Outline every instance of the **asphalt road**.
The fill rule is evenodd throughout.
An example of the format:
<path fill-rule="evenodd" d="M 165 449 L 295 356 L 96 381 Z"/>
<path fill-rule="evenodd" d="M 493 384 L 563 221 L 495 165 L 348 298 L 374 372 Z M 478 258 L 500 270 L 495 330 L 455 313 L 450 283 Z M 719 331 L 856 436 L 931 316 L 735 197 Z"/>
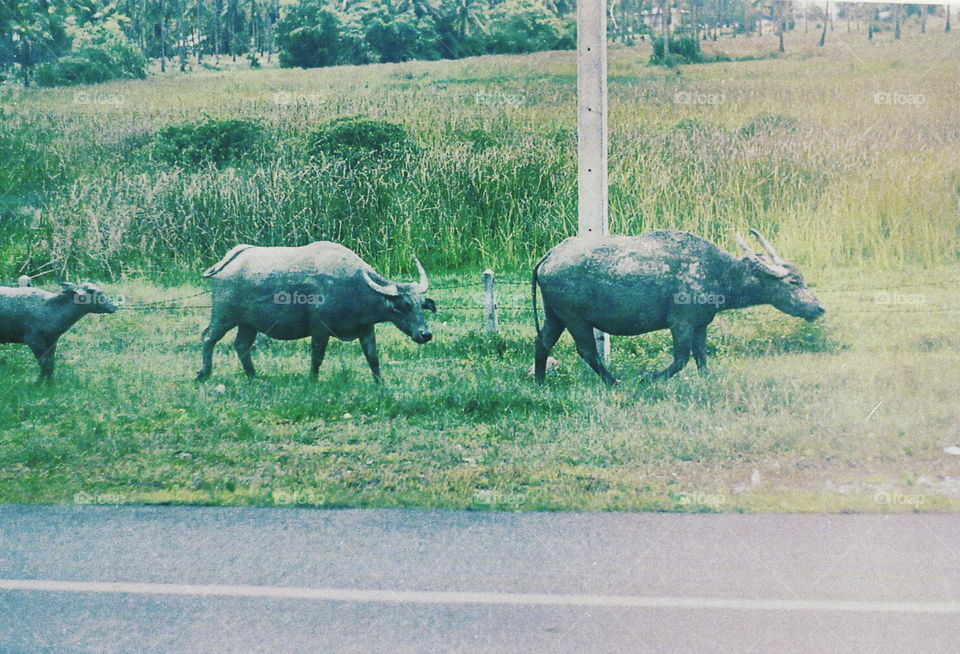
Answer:
<path fill-rule="evenodd" d="M 960 515 L 845 516 L 510 513 L 409 510 L 340 510 L 77 506 L 0 506 L 0 653 L 87 652 L 611 652 L 960 652 Z"/>

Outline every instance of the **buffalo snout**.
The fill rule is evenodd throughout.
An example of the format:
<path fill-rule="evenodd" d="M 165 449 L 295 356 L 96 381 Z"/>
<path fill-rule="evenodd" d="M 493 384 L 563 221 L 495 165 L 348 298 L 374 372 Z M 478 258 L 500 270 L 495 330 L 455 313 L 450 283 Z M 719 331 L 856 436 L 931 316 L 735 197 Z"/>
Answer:
<path fill-rule="evenodd" d="M 427 329 L 421 329 L 416 332 L 413 336 L 414 341 L 419 344 L 424 344 L 432 340 L 432 332 Z"/>

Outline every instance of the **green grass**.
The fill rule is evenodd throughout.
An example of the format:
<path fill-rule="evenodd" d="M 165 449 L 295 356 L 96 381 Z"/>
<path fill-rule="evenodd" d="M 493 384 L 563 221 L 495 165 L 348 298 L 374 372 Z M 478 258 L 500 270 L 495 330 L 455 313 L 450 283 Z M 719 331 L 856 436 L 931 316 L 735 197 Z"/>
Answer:
<path fill-rule="evenodd" d="M 667 365 L 668 334 L 615 339 L 612 369 L 624 382 L 611 392 L 577 360 L 567 336 L 554 353 L 564 365 L 539 389 L 525 373 L 533 360 L 530 311 L 503 310 L 499 337 L 481 332 L 478 287 L 436 290 L 435 341 L 419 348 L 390 326 L 378 327 L 386 385 L 374 386 L 356 343 L 332 345 L 318 383 L 309 380 L 307 344 L 260 341 L 255 359 L 262 377 L 248 382 L 226 343 L 218 348 L 213 380 L 195 385 L 203 311 L 128 311 L 86 318 L 62 339 L 55 385 L 34 385 L 35 364 L 24 346 L 0 347 L 0 501 L 358 506 L 429 506 L 486 509 L 808 511 L 955 510 L 960 508 L 960 459 L 942 448 L 960 444 L 957 207 L 960 200 L 960 122 L 953 81 L 960 76 L 957 34 L 874 41 L 836 31 L 824 50 L 788 39 L 788 56 L 765 59 L 776 41 L 740 38 L 707 45 L 746 61 L 668 69 L 647 66 L 643 47 L 610 51 L 611 229 L 626 234 L 666 227 L 689 229 L 735 251 L 732 234 L 751 225 L 765 231 L 783 255 L 799 264 L 830 312 L 813 326 L 764 308 L 722 315 L 711 330 L 712 371 L 699 376 L 692 365 L 671 381 L 641 386 L 641 372 Z M 78 89 L 7 90 L 0 128 L 0 261 L 10 281 L 21 271 L 54 270 L 49 277 L 92 278 L 133 305 L 201 292 L 197 274 L 238 242 L 291 245 L 325 237 L 346 243 L 390 275 L 412 279 L 412 256 L 417 253 L 438 285 L 475 281 L 488 265 L 505 278 L 526 279 L 530 263 L 575 228 L 575 65 L 572 52 L 318 70 L 207 71 Z M 259 121 L 270 137 L 235 166 L 167 166 L 149 157 L 158 129 L 207 117 Z M 403 124 L 417 145 L 398 162 L 358 166 L 323 157 L 308 158 L 309 135 L 329 119 L 360 114 Z M 919 107 L 876 104 L 877 93 L 923 93 Z M 526 286 L 500 286 L 503 306 L 527 306 Z M 922 305 L 877 303 L 876 292 L 922 295 Z M 515 107 L 476 98 L 510 98 Z"/>
<path fill-rule="evenodd" d="M 204 71 L 82 88 L 11 91 L 0 127 L 0 156 L 15 162 L 26 147 L 43 167 L 41 192 L 0 202 L 1 253 L 30 270 L 52 261 L 60 272 L 116 279 L 130 270 L 195 270 L 238 242 L 273 243 L 330 238 L 344 243 L 390 273 L 403 268 L 416 253 L 432 271 L 457 271 L 468 265 L 521 270 L 575 227 L 575 54 L 553 53 L 326 69 Z M 683 67 L 676 71 L 648 66 L 646 48 L 612 49 L 610 65 L 611 227 L 616 232 L 637 233 L 663 227 L 685 228 L 733 248 L 733 231 L 757 226 L 798 263 L 820 266 L 869 264 L 895 268 L 909 262 L 933 265 L 956 261 L 960 115 L 956 110 L 953 80 L 960 76 L 960 46 L 955 33 L 867 43 L 861 35 L 836 32 L 826 49 L 790 44 L 786 57 Z M 216 167 L 176 167 L 151 158 L 150 141 L 161 128 L 206 118 L 256 120 L 268 130 L 268 138 L 241 163 Z M 399 163 L 352 166 L 332 156 L 309 157 L 311 133 L 327 120 L 361 114 L 402 124 L 419 147 Z M 739 56 L 774 47 L 775 41 L 743 38 L 708 44 Z M 920 94 L 925 102 L 915 105 L 877 104 L 876 93 Z"/>
<path fill-rule="evenodd" d="M 532 358 L 530 311 L 503 310 L 499 336 L 482 332 L 480 312 L 443 307 L 480 306 L 479 287 L 435 290 L 441 309 L 433 323 L 435 341 L 418 347 L 389 325 L 378 328 L 386 385 L 374 386 L 357 343 L 333 344 L 317 383 L 309 379 L 307 344 L 260 340 L 255 358 L 261 377 L 247 381 L 227 341 L 217 348 L 213 378 L 203 385 L 192 382 L 206 311 L 128 311 L 86 318 L 62 340 L 55 385 L 35 385 L 35 363 L 24 347 L 4 347 L 0 367 L 10 385 L 0 406 L 0 501 L 240 504 L 244 505 L 425 506 L 484 509 L 815 511 L 890 510 L 876 501 L 877 493 L 924 498 L 920 510 L 959 509 L 960 458 L 942 450 L 960 442 L 955 390 L 960 380 L 956 311 L 958 267 L 924 275 L 933 286 L 903 287 L 917 275 L 809 272 L 830 314 L 812 326 L 767 308 L 722 314 L 711 330 L 711 373 L 700 376 L 692 364 L 674 379 L 646 386 L 638 381 L 642 372 L 668 363 L 668 336 L 661 333 L 615 340 L 611 366 L 623 383 L 609 391 L 578 360 L 566 335 L 554 353 L 563 365 L 541 389 L 526 374 Z M 128 306 L 196 293 L 198 286 L 163 288 L 129 280 L 108 290 L 125 295 Z M 923 294 L 922 320 L 903 312 L 911 306 L 875 304 L 875 289 Z M 526 288 L 508 285 L 499 289 L 503 306 L 523 306 Z M 473 276 L 434 280 L 439 285 L 480 280 Z"/>

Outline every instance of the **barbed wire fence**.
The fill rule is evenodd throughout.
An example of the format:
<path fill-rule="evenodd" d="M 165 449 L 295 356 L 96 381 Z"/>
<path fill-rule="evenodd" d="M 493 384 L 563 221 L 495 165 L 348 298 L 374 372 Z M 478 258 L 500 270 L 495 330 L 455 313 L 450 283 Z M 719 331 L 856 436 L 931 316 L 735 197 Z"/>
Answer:
<path fill-rule="evenodd" d="M 873 294 L 874 307 L 842 309 L 843 314 L 915 314 L 960 312 L 960 279 L 904 284 L 882 288 L 870 286 L 835 288 L 811 287 L 816 294 L 840 294 L 863 293 Z M 497 293 L 497 286 L 516 286 L 530 288 L 531 280 L 498 279 L 493 270 L 488 268 L 482 272 L 478 280 L 441 283 L 431 286 L 431 292 L 453 290 L 476 289 L 481 301 L 476 304 L 438 302 L 438 307 L 441 311 L 480 312 L 480 325 L 487 333 L 499 333 L 502 312 L 523 312 L 532 310 L 531 304 L 520 305 L 500 304 Z M 119 310 L 134 311 L 185 311 L 211 309 L 211 304 L 195 304 L 185 305 L 180 302 L 208 295 L 208 290 L 189 295 L 128 306 L 119 306 Z M 902 289 L 943 288 L 952 286 L 957 289 L 956 306 L 930 308 L 925 306 L 926 297 L 919 293 L 908 297 L 899 295 Z"/>

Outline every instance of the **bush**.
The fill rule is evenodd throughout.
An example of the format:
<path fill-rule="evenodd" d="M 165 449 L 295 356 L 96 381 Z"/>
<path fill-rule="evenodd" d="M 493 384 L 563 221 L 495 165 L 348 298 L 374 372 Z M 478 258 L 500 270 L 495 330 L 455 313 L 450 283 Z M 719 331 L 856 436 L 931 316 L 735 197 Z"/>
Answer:
<path fill-rule="evenodd" d="M 487 50 L 494 54 L 525 53 L 548 50 L 571 49 L 576 48 L 575 24 L 572 18 L 565 20 L 557 17 L 555 13 L 548 9 L 543 0 L 507 0 L 497 6 L 493 11 Z"/>
<path fill-rule="evenodd" d="M 415 150 L 416 146 L 409 138 L 403 126 L 385 121 L 369 119 L 359 116 L 336 119 L 320 127 L 312 136 L 311 148 L 315 154 L 320 154 L 350 161 L 355 161 L 372 155 L 384 159 L 390 159 L 404 152 Z"/>
<path fill-rule="evenodd" d="M 462 140 L 469 142 L 472 150 L 479 151 L 488 149 L 498 145 L 497 140 L 486 131 L 482 129 L 478 128 L 463 132 L 461 135 Z"/>
<path fill-rule="evenodd" d="M 279 60 L 281 67 L 298 67 L 305 68 L 331 66 L 342 61 L 340 37 L 340 21 L 335 13 L 313 0 L 304 0 L 296 5 L 277 23 L 276 30 L 280 54 Z"/>
<path fill-rule="evenodd" d="M 398 62 L 416 59 L 436 60 L 440 57 L 436 33 L 431 23 L 425 18 L 418 19 L 407 14 L 391 16 L 385 7 L 375 7 L 362 16 L 363 39 L 372 52 L 375 59 L 385 63 Z"/>
<path fill-rule="evenodd" d="M 37 67 L 35 80 L 38 85 L 47 87 L 65 85 L 100 83 L 116 79 L 141 79 L 146 77 L 146 60 L 140 52 L 122 33 L 103 26 L 80 29 L 75 36 L 72 52 L 53 61 L 44 63 Z"/>
<path fill-rule="evenodd" d="M 663 38 L 658 36 L 653 42 L 653 52 L 650 62 L 654 64 L 671 65 L 678 63 L 697 63 L 702 61 L 699 41 L 692 36 L 674 36 L 669 39 L 669 55 L 664 56 L 664 43 Z"/>
<path fill-rule="evenodd" d="M 159 161 L 189 165 L 196 165 L 206 163 L 216 165 L 241 162 L 255 156 L 260 150 L 265 137 L 265 129 L 257 122 L 241 120 L 216 120 L 209 117 L 201 121 L 168 126 L 161 129 L 154 137 L 152 145 L 152 156 Z"/>

